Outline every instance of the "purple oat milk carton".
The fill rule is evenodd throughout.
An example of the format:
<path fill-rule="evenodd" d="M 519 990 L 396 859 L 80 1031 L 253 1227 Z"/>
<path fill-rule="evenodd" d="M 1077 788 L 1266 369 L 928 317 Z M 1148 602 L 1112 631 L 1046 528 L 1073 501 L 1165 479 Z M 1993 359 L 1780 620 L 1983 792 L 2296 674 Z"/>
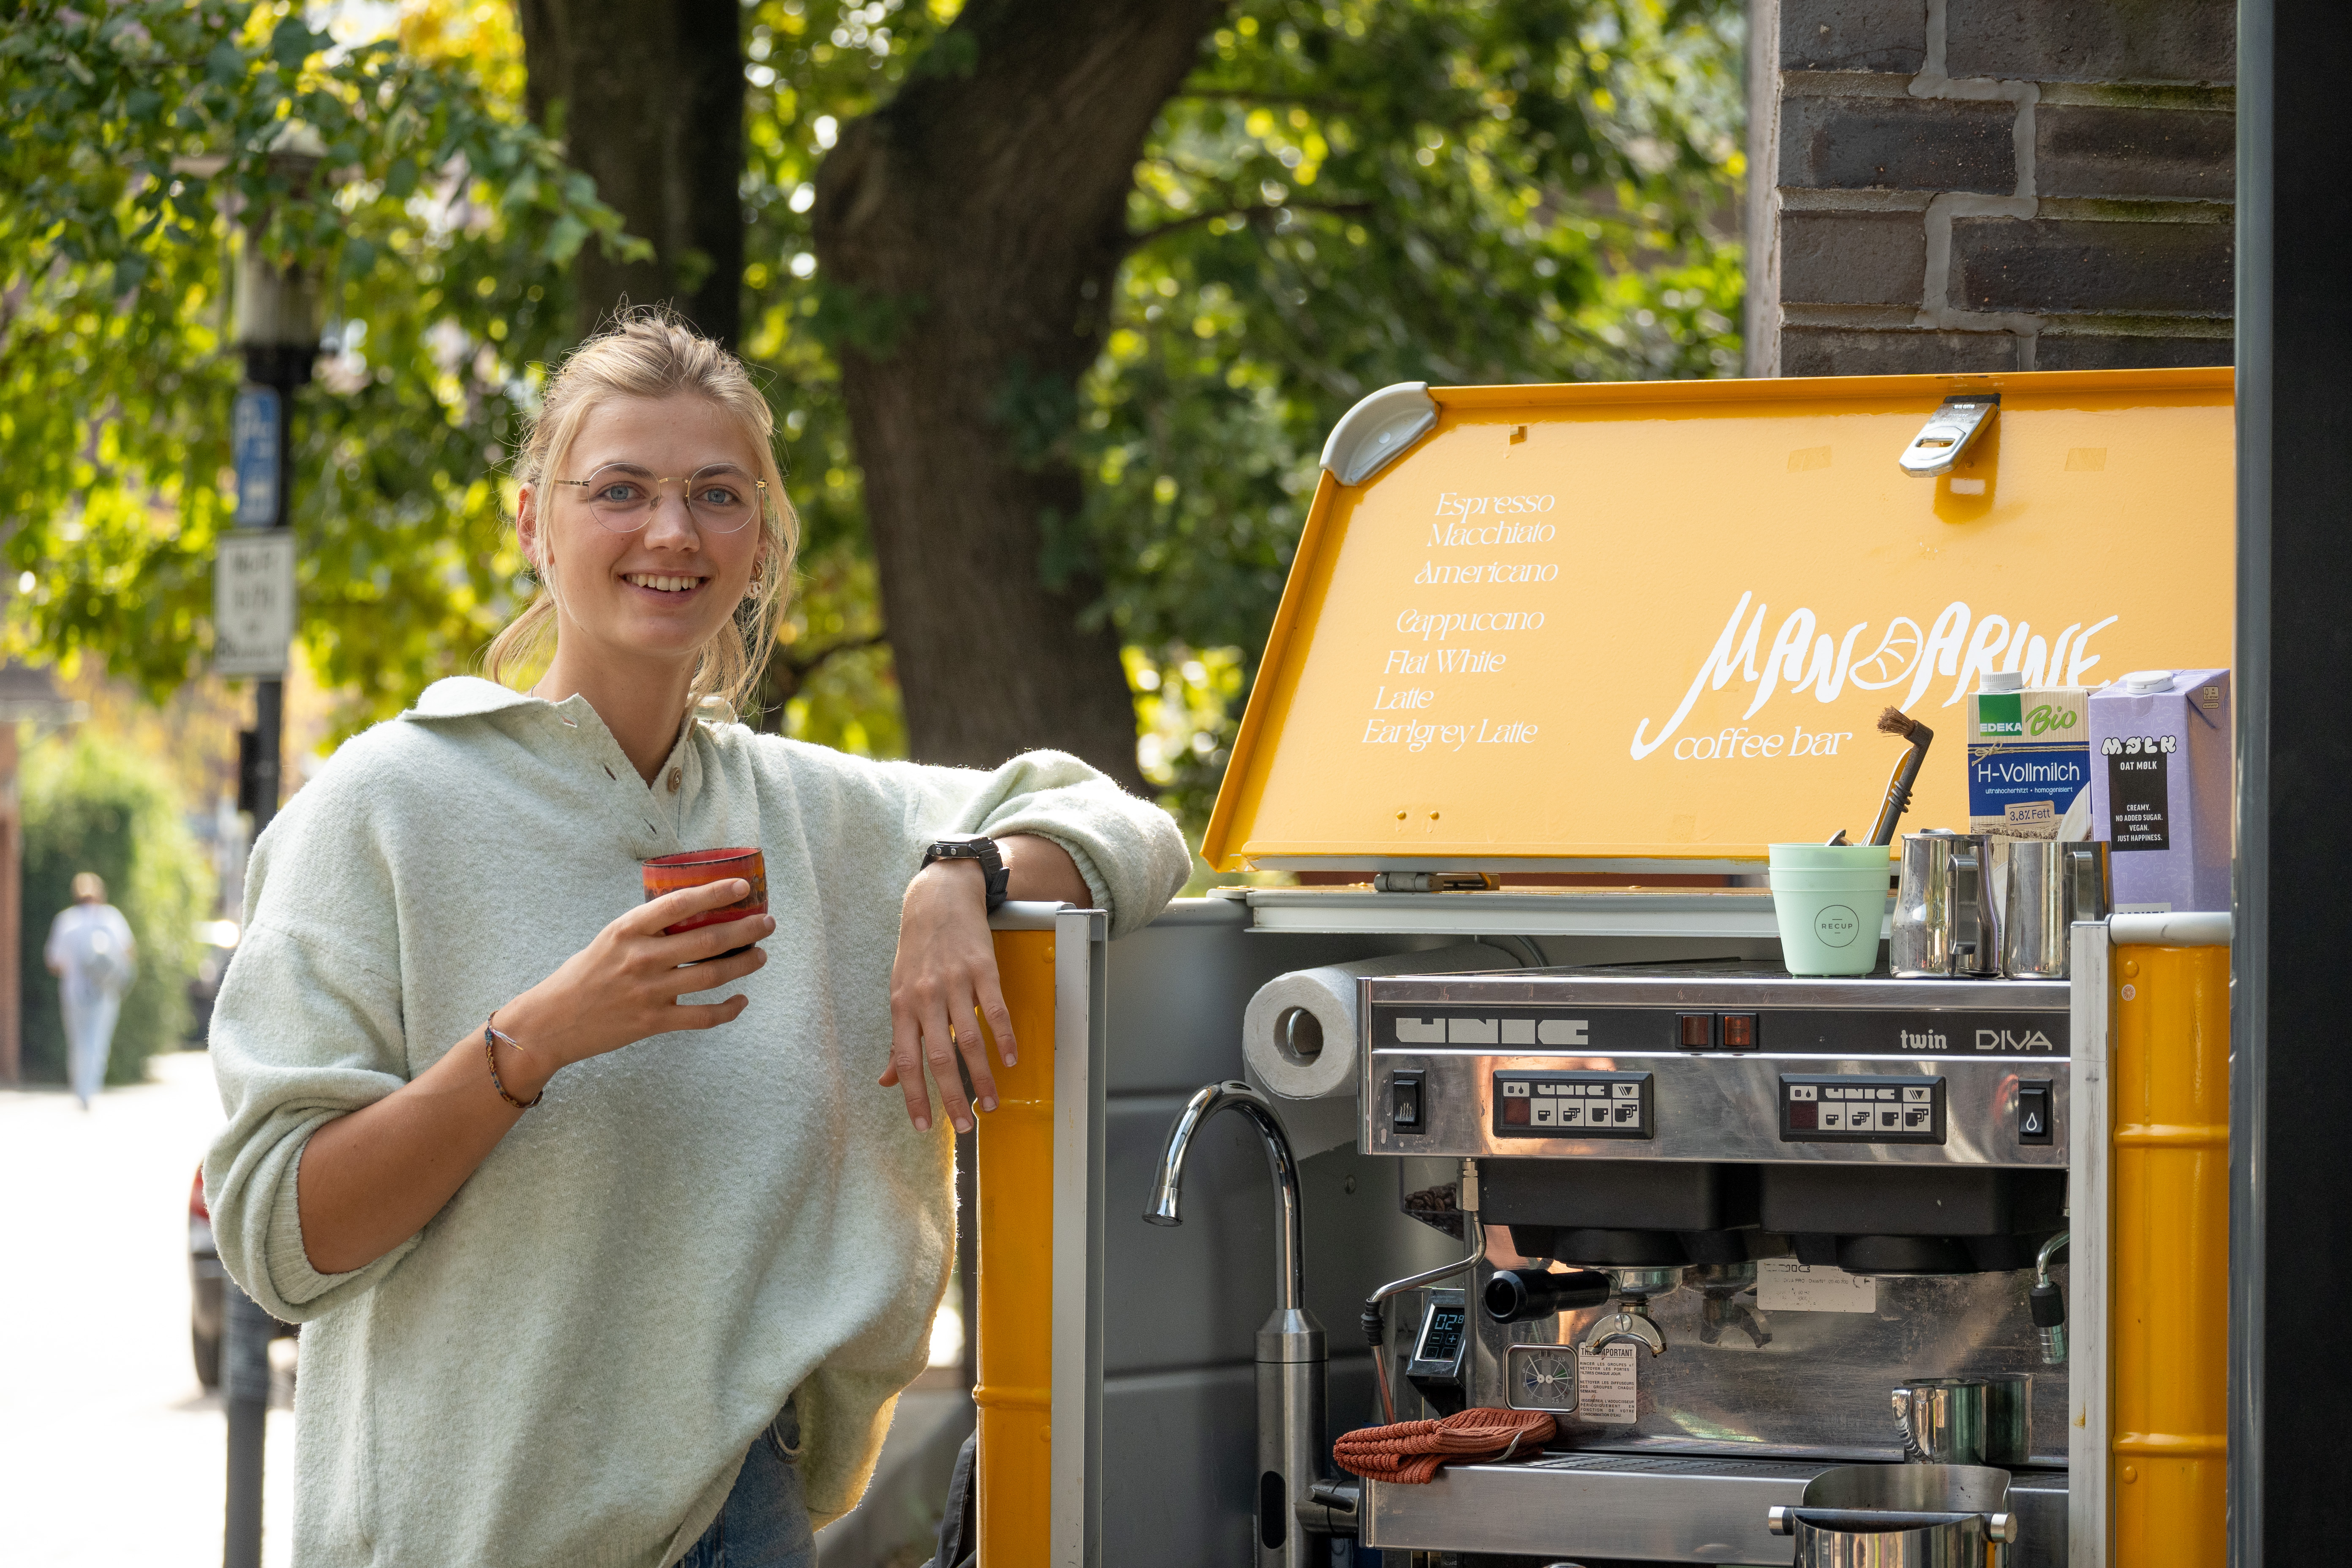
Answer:
<path fill-rule="evenodd" d="M 2137 671 L 2091 694 L 2088 702 L 2095 837 L 2110 840 L 2115 907 L 2119 913 L 2226 910 L 2231 908 L 2232 768 L 2230 672 L 2226 669 Z"/>

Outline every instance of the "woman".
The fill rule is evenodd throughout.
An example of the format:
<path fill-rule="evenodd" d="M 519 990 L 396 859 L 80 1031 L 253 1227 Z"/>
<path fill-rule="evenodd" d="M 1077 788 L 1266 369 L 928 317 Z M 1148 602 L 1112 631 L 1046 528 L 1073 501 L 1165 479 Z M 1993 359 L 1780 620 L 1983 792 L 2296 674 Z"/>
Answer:
<path fill-rule="evenodd" d="M 59 979 L 60 1006 L 67 1037 L 69 1084 L 85 1111 L 102 1088 L 121 1001 L 135 973 L 136 943 L 124 916 L 107 900 L 104 880 L 92 871 L 77 872 L 70 883 L 74 902 L 56 916 L 43 952 L 47 969 Z"/>
<path fill-rule="evenodd" d="M 528 692 L 473 678 L 437 682 L 411 711 L 348 742 L 260 838 L 247 882 L 247 931 L 220 994 L 211 1041 L 231 1121 L 205 1165 L 215 1232 L 232 1275 L 275 1316 L 307 1322 L 298 1413 L 297 1562 L 339 1565 L 813 1564 L 810 1529 L 851 1507 L 867 1480 L 897 1393 L 919 1371 L 953 1249 L 950 1131 L 995 1105 L 975 1013 L 986 1016 L 1007 1062 L 1017 1049 L 995 980 L 982 864 L 927 853 L 943 835 L 987 834 L 1010 870 L 1009 896 L 1099 904 L 1121 933 L 1151 920 L 1184 879 L 1188 859 L 1171 821 L 1063 754 L 1031 752 L 990 773 L 864 761 L 720 722 L 705 699 L 738 696 L 763 665 L 794 545 L 765 403 L 736 361 L 681 326 L 642 312 L 581 347 L 554 378 L 520 455 L 517 534 L 544 591 L 490 651 L 493 678 L 547 660 Z M 667 937 L 663 928 L 744 897 L 740 880 L 637 903 L 640 859 L 732 844 L 763 849 L 770 912 Z"/>

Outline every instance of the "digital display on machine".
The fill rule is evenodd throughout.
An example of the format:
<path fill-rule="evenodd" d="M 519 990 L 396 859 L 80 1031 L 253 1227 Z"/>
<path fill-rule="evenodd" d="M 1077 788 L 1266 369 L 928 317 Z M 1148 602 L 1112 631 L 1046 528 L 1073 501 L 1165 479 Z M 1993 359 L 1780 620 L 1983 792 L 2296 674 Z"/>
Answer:
<path fill-rule="evenodd" d="M 1414 1357 L 1416 1361 L 1452 1363 L 1459 1358 L 1467 1321 L 1466 1308 L 1440 1303 L 1431 1309 Z"/>
<path fill-rule="evenodd" d="M 1652 1139 L 1655 1134 L 1650 1072 L 1572 1071 L 1498 1071 L 1492 1075 L 1493 1131 L 1499 1137 Z"/>
<path fill-rule="evenodd" d="M 1942 1143 L 1945 1140 L 1945 1080 L 1942 1077 L 1855 1075 L 1780 1078 L 1780 1135 L 1783 1142 L 1907 1143 Z"/>

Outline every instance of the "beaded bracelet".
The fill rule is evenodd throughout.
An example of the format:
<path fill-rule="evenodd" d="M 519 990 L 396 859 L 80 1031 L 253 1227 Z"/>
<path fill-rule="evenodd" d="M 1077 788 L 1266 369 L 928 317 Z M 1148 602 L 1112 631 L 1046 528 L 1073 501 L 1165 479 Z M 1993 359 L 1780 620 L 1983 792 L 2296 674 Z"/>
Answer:
<path fill-rule="evenodd" d="M 530 1101 L 521 1101 L 506 1089 L 500 1078 L 495 1058 L 496 1044 L 502 1042 L 520 1051 L 525 1049 L 511 1036 L 495 1027 L 495 1010 L 484 1026 L 486 1057 L 492 1083 L 498 1093 L 510 1105 L 519 1110 L 528 1110 L 539 1104 L 544 1099 L 544 1088 Z"/>

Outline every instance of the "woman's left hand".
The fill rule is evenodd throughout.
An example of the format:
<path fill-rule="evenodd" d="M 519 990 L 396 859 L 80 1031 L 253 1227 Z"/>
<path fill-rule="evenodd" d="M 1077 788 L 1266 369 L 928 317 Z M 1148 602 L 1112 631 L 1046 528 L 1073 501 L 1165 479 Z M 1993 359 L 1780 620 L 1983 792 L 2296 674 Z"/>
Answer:
<path fill-rule="evenodd" d="M 973 1099 L 982 1111 L 992 1111 L 998 1103 L 979 1020 L 984 1018 L 1008 1068 L 1018 1060 L 1011 1015 L 1003 998 L 989 924 L 984 879 L 979 864 L 970 860 L 939 860 L 919 872 L 906 892 L 891 984 L 892 1047 L 890 1065 L 878 1080 L 883 1087 L 900 1087 L 915 1128 L 929 1131 L 930 1111 L 925 1066 L 958 1132 L 971 1131 Z M 958 1058 L 970 1075 L 973 1096 L 966 1098 Z"/>

